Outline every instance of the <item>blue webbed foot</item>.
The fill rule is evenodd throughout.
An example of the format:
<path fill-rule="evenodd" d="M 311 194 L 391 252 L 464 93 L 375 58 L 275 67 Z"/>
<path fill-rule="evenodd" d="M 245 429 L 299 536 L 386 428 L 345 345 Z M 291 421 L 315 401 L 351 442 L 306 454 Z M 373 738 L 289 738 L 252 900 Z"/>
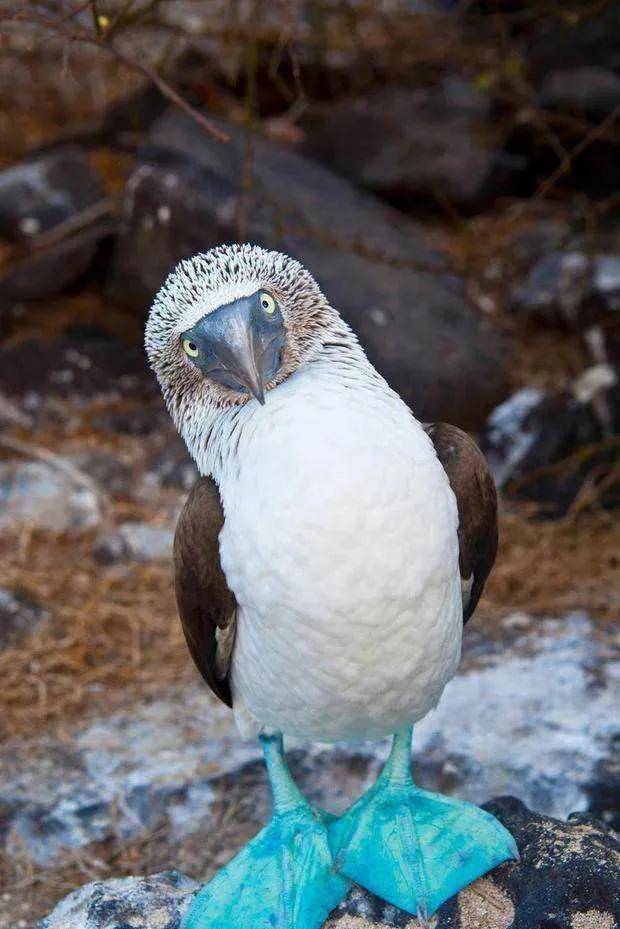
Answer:
<path fill-rule="evenodd" d="M 264 738 L 263 743 L 274 794 L 274 814 L 269 824 L 196 895 L 182 923 L 182 929 L 318 929 L 330 913 L 345 897 L 350 887 L 350 880 L 334 869 L 327 828 L 333 817 L 309 806 L 291 780 L 282 755 L 281 740 Z"/>
<path fill-rule="evenodd" d="M 505 860 L 518 857 L 516 843 L 508 831 L 490 814 L 472 804 L 419 789 L 413 784 L 409 766 L 409 731 L 406 757 L 397 736 L 391 758 L 375 785 L 340 818 L 330 826 L 330 842 L 336 867 L 349 878 L 388 902 L 424 919 L 430 916 L 447 900 L 464 887 Z"/>

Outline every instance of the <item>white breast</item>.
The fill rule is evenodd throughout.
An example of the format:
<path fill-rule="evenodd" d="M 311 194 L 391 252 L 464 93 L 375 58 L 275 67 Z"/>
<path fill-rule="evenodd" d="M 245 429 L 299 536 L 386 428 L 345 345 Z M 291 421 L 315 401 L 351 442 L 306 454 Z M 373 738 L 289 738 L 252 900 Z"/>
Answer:
<path fill-rule="evenodd" d="M 237 452 L 238 470 L 219 478 L 226 519 L 220 539 L 223 568 L 239 604 L 237 638 L 233 657 L 232 680 L 237 719 L 246 731 L 268 725 L 289 734 L 325 741 L 381 737 L 421 718 L 436 704 L 446 683 L 455 672 L 460 653 L 462 614 L 458 558 L 456 502 L 430 440 L 399 398 L 377 376 L 341 380 L 326 363 L 309 366 L 271 392 L 243 429 Z"/>

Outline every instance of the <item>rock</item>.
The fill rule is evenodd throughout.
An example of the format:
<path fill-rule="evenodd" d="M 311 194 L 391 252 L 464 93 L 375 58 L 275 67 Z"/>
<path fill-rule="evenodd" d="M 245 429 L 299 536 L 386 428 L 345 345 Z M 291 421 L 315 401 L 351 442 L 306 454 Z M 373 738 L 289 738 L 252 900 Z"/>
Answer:
<path fill-rule="evenodd" d="M 26 528 L 56 533 L 85 531 L 96 527 L 101 519 L 100 502 L 95 492 L 76 483 L 74 479 L 63 471 L 44 462 L 26 461 L 9 461 L 0 463 L 0 530 L 18 532 Z"/>
<path fill-rule="evenodd" d="M 93 550 L 94 559 L 101 564 L 111 564 L 122 561 L 135 561 L 143 563 L 154 561 L 162 561 L 169 562 L 172 557 L 172 549 L 175 529 L 168 527 L 151 526 L 142 522 L 126 522 L 119 527 L 118 531 L 96 540 Z"/>
<path fill-rule="evenodd" d="M 538 105 L 547 109 L 564 110 L 579 114 L 586 114 L 600 119 L 613 111 L 620 103 L 620 77 L 610 69 L 588 65 L 580 67 L 554 70 L 546 75 L 537 94 Z"/>
<path fill-rule="evenodd" d="M 513 797 L 503 797 L 484 805 L 513 833 L 519 848 L 520 860 L 505 863 L 472 884 L 442 906 L 436 915 L 435 929 L 541 929 L 548 926 L 557 929 L 613 929 L 620 917 L 620 903 L 618 899 L 618 865 L 620 861 L 620 846 L 617 835 L 597 821 L 575 814 L 564 822 L 534 813 Z M 419 929 L 420 923 L 363 891 L 356 888 L 332 916 L 325 929 L 362 929 L 385 926 L 401 929 Z"/>
<path fill-rule="evenodd" d="M 120 238 L 117 246 L 111 295 L 122 304 L 132 304 L 146 312 L 157 289 L 179 259 L 204 251 L 213 245 L 230 240 L 235 217 L 237 195 L 234 186 L 187 157 L 165 153 L 157 156 L 155 162 L 139 165 L 130 176 L 126 185 Z M 143 252 L 144 247 L 149 250 L 148 255 Z"/>
<path fill-rule="evenodd" d="M 141 347 L 116 341 L 108 337 L 77 332 L 57 339 L 31 338 L 10 342 L 0 347 L 0 389 L 10 400 L 17 401 L 26 412 L 32 414 L 45 409 L 48 400 L 54 408 L 56 400 L 68 401 L 81 407 L 97 400 L 147 401 L 157 399 L 156 387 Z"/>
<path fill-rule="evenodd" d="M 591 325 L 607 313 L 617 313 L 620 309 L 620 256 L 613 254 L 587 254 L 583 249 L 568 248 L 546 255 L 534 264 L 524 282 L 518 284 L 513 288 L 510 299 L 512 307 L 517 311 L 535 315 L 550 321 L 558 320 L 580 328 Z"/>
<path fill-rule="evenodd" d="M 253 144 L 253 186 L 243 238 L 297 255 L 313 272 L 327 294 L 358 333 L 372 360 L 422 418 L 445 418 L 474 428 L 494 403 L 505 395 L 505 373 L 498 339 L 474 320 L 465 302 L 461 283 L 445 271 L 437 254 L 424 245 L 422 229 L 308 159 L 257 136 Z M 207 136 L 195 123 L 174 111 L 158 122 L 151 133 L 151 147 L 128 181 L 111 288 L 115 298 L 145 310 L 169 269 L 182 257 L 237 237 L 236 223 L 239 207 L 239 180 L 243 175 L 244 136 L 235 126 L 226 126 L 232 141 L 224 145 Z"/>
<path fill-rule="evenodd" d="M 199 887 L 197 882 L 176 871 L 167 871 L 145 878 L 128 877 L 94 882 L 75 891 L 58 904 L 50 915 L 39 923 L 37 929 L 123 929 L 130 926 L 134 929 L 179 929 L 181 921 L 193 894 Z"/>
<path fill-rule="evenodd" d="M 0 750 L 2 833 L 7 852 L 45 866 L 53 865 L 62 853 L 112 838 L 125 842 L 164 825 L 168 840 L 179 842 L 195 833 L 209 831 L 216 805 L 224 799 L 239 806 L 245 829 L 269 815 L 269 799 L 258 742 L 242 742 L 225 707 L 211 702 L 204 687 L 196 687 L 95 721 L 69 739 L 44 738 L 11 742 Z M 291 765 L 309 797 L 328 806 L 343 809 L 349 796 L 365 788 L 378 772 L 378 762 L 367 746 L 347 751 L 314 747 L 290 752 Z M 244 800 L 252 795 L 251 808 Z"/>
<path fill-rule="evenodd" d="M 139 703 L 121 714 L 103 715 L 75 733 L 8 741 L 0 750 L 0 822 L 6 853 L 48 867 L 64 853 L 107 840 L 128 841 L 161 827 L 171 847 L 209 849 L 208 866 L 220 866 L 259 828 L 269 814 L 270 801 L 258 744 L 241 740 L 228 709 L 211 699 L 203 685 L 175 690 L 150 703 Z M 499 792 L 517 792 L 535 810 L 562 818 L 575 809 L 585 811 L 591 802 L 606 812 L 615 780 L 604 781 L 618 727 L 615 711 L 617 669 L 612 636 L 579 615 L 543 621 L 517 615 L 498 625 L 498 640 L 476 645 L 447 689 L 437 710 L 415 728 L 414 770 L 420 785 L 480 803 Z M 328 747 L 290 742 L 286 745 L 294 774 L 309 799 L 334 812 L 340 812 L 375 779 L 387 751 L 387 744 L 366 743 Z M 222 822 L 223 811 L 234 811 L 234 830 L 213 834 L 212 822 Z"/>
<path fill-rule="evenodd" d="M 519 861 L 505 863 L 471 885 L 441 907 L 433 921 L 434 929 L 530 929 L 553 926 L 559 929 L 613 929 L 620 918 L 617 890 L 620 847 L 616 835 L 597 822 L 573 816 L 565 823 L 535 814 L 519 801 L 509 797 L 493 801 L 486 806 L 511 830 L 517 841 L 521 856 Z M 180 929 L 181 920 L 199 884 L 174 870 L 145 878 L 135 877 L 94 882 L 75 891 L 58 904 L 50 916 L 39 923 L 36 929 L 122 929 L 130 925 L 139 929 Z M 354 888 L 325 924 L 325 929 L 372 929 L 377 926 L 397 929 L 416 929 L 421 923 L 359 888 Z"/>
<path fill-rule="evenodd" d="M 24 301 L 40 299 L 58 294 L 77 281 L 91 266 L 102 241 L 111 236 L 115 228 L 114 224 L 106 219 L 92 224 L 88 227 L 41 248 L 37 248 L 4 270 L 0 282 L 0 305 Z"/>
<path fill-rule="evenodd" d="M 0 304 L 41 298 L 56 294 L 77 280 L 91 265 L 100 243 L 114 232 L 115 224 L 108 218 L 112 207 L 105 197 L 100 175 L 90 165 L 85 155 L 77 148 L 68 145 L 0 172 L 0 236 L 18 245 L 16 259 L 3 269 L 0 279 Z"/>
<path fill-rule="evenodd" d="M 133 436 L 146 437 L 155 433 L 166 435 L 172 441 L 178 439 L 178 434 L 174 431 L 169 417 L 159 397 L 155 402 L 128 408 L 111 409 L 92 418 L 92 426 L 97 430 L 109 433 L 119 433 Z"/>
<path fill-rule="evenodd" d="M 412 89 L 396 86 L 387 86 L 352 100 L 346 100 L 326 110 L 308 122 L 308 151 L 360 185 L 405 207 L 420 200 L 442 203 L 446 200 L 467 212 L 478 211 L 500 191 L 509 178 L 508 162 L 502 157 L 500 133 L 491 125 L 491 99 L 464 80 L 449 77 L 434 85 Z"/>
<path fill-rule="evenodd" d="M 617 800 L 620 795 L 620 733 L 610 738 L 605 757 L 595 767 L 592 778 L 587 787 L 588 797 L 588 810 L 596 817 L 601 819 L 618 832 L 620 832 L 620 805 Z"/>
<path fill-rule="evenodd" d="M 84 154 L 77 148 L 68 146 L 57 149 L 37 158 L 23 162 L 0 172 L 0 235 L 12 242 L 30 243 L 43 233 L 47 232 L 75 217 L 79 213 L 101 201 L 104 195 L 100 176 L 90 165 Z"/>
<path fill-rule="evenodd" d="M 24 591 L 12 591 L 0 586 L 0 650 L 17 645 L 37 628 L 49 615 L 45 609 L 34 600 Z"/>
<path fill-rule="evenodd" d="M 130 495 L 132 474 L 130 467 L 113 453 L 102 451 L 83 451 L 68 457 L 69 462 L 86 475 L 97 485 L 101 488 L 106 495 L 114 497 L 126 497 Z"/>
<path fill-rule="evenodd" d="M 485 454 L 497 486 L 502 490 L 514 473 L 514 469 L 518 468 L 536 443 L 537 435 L 530 423 L 530 415 L 541 403 L 546 395 L 536 388 L 522 388 L 493 410 L 479 436 L 479 443 Z"/>
<path fill-rule="evenodd" d="M 163 487 L 174 487 L 189 491 L 198 478 L 198 471 L 186 448 L 185 444 L 176 437 L 167 443 L 164 448 L 151 458 L 148 464 L 146 478 L 148 482 Z"/>
<path fill-rule="evenodd" d="M 608 365 L 598 365 L 586 370 L 574 383 L 571 391 L 546 395 L 535 389 L 522 389 L 494 410 L 479 435 L 479 443 L 488 460 L 496 482 L 506 496 L 540 503 L 542 515 L 562 517 L 587 481 L 594 478 L 594 490 L 600 483 L 602 492 L 593 495 L 597 504 L 612 507 L 620 502 L 618 482 L 613 480 L 613 470 L 617 465 L 618 449 L 612 438 L 620 428 L 620 392 L 617 373 Z"/>
<path fill-rule="evenodd" d="M 522 47 L 527 59 L 532 77 L 538 86 L 549 72 L 561 70 L 576 70 L 584 67 L 616 70 L 618 62 L 618 48 L 619 26 L 615 8 L 606 4 L 590 11 L 592 15 L 559 17 L 552 10 L 551 15 L 538 17 L 530 23 L 528 30 L 523 34 L 525 41 Z"/>

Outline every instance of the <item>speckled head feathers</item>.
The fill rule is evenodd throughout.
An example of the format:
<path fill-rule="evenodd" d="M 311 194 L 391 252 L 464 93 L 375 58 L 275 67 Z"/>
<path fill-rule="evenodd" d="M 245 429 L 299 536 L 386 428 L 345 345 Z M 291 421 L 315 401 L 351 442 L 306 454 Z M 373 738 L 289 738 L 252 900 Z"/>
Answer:
<path fill-rule="evenodd" d="M 221 406 L 238 405 L 247 401 L 247 397 L 208 382 L 187 362 L 179 343 L 180 335 L 204 316 L 221 306 L 265 287 L 277 298 L 283 316 L 287 334 L 280 370 L 273 384 L 281 382 L 321 349 L 326 338 L 336 337 L 356 340 L 327 301 L 313 277 L 297 260 L 280 253 L 249 244 L 220 246 L 181 262 L 168 277 L 156 296 L 146 324 L 145 345 L 150 363 L 157 377 L 169 407 L 174 404 L 174 394 L 195 391 L 197 400 Z"/>

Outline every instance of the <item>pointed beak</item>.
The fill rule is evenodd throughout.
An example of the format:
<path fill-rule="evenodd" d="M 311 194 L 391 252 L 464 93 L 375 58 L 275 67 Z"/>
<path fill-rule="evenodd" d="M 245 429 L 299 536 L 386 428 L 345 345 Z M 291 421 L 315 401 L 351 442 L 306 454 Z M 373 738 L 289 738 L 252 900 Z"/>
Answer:
<path fill-rule="evenodd" d="M 280 357 L 285 338 L 285 331 L 282 317 L 279 311 L 268 319 L 262 310 L 259 299 L 255 296 L 240 299 L 221 307 L 204 317 L 183 337 L 190 340 L 197 346 L 199 353 L 193 361 L 207 377 L 231 389 L 249 392 L 260 404 L 264 406 L 266 385 L 275 377 L 280 365 Z"/>
<path fill-rule="evenodd" d="M 262 356 L 260 339 L 252 323 L 251 315 L 242 311 L 229 314 L 223 327 L 216 327 L 221 330 L 219 336 L 211 343 L 218 360 L 223 367 L 241 386 L 246 388 L 263 406 L 265 401 L 265 372 L 261 363 Z"/>

